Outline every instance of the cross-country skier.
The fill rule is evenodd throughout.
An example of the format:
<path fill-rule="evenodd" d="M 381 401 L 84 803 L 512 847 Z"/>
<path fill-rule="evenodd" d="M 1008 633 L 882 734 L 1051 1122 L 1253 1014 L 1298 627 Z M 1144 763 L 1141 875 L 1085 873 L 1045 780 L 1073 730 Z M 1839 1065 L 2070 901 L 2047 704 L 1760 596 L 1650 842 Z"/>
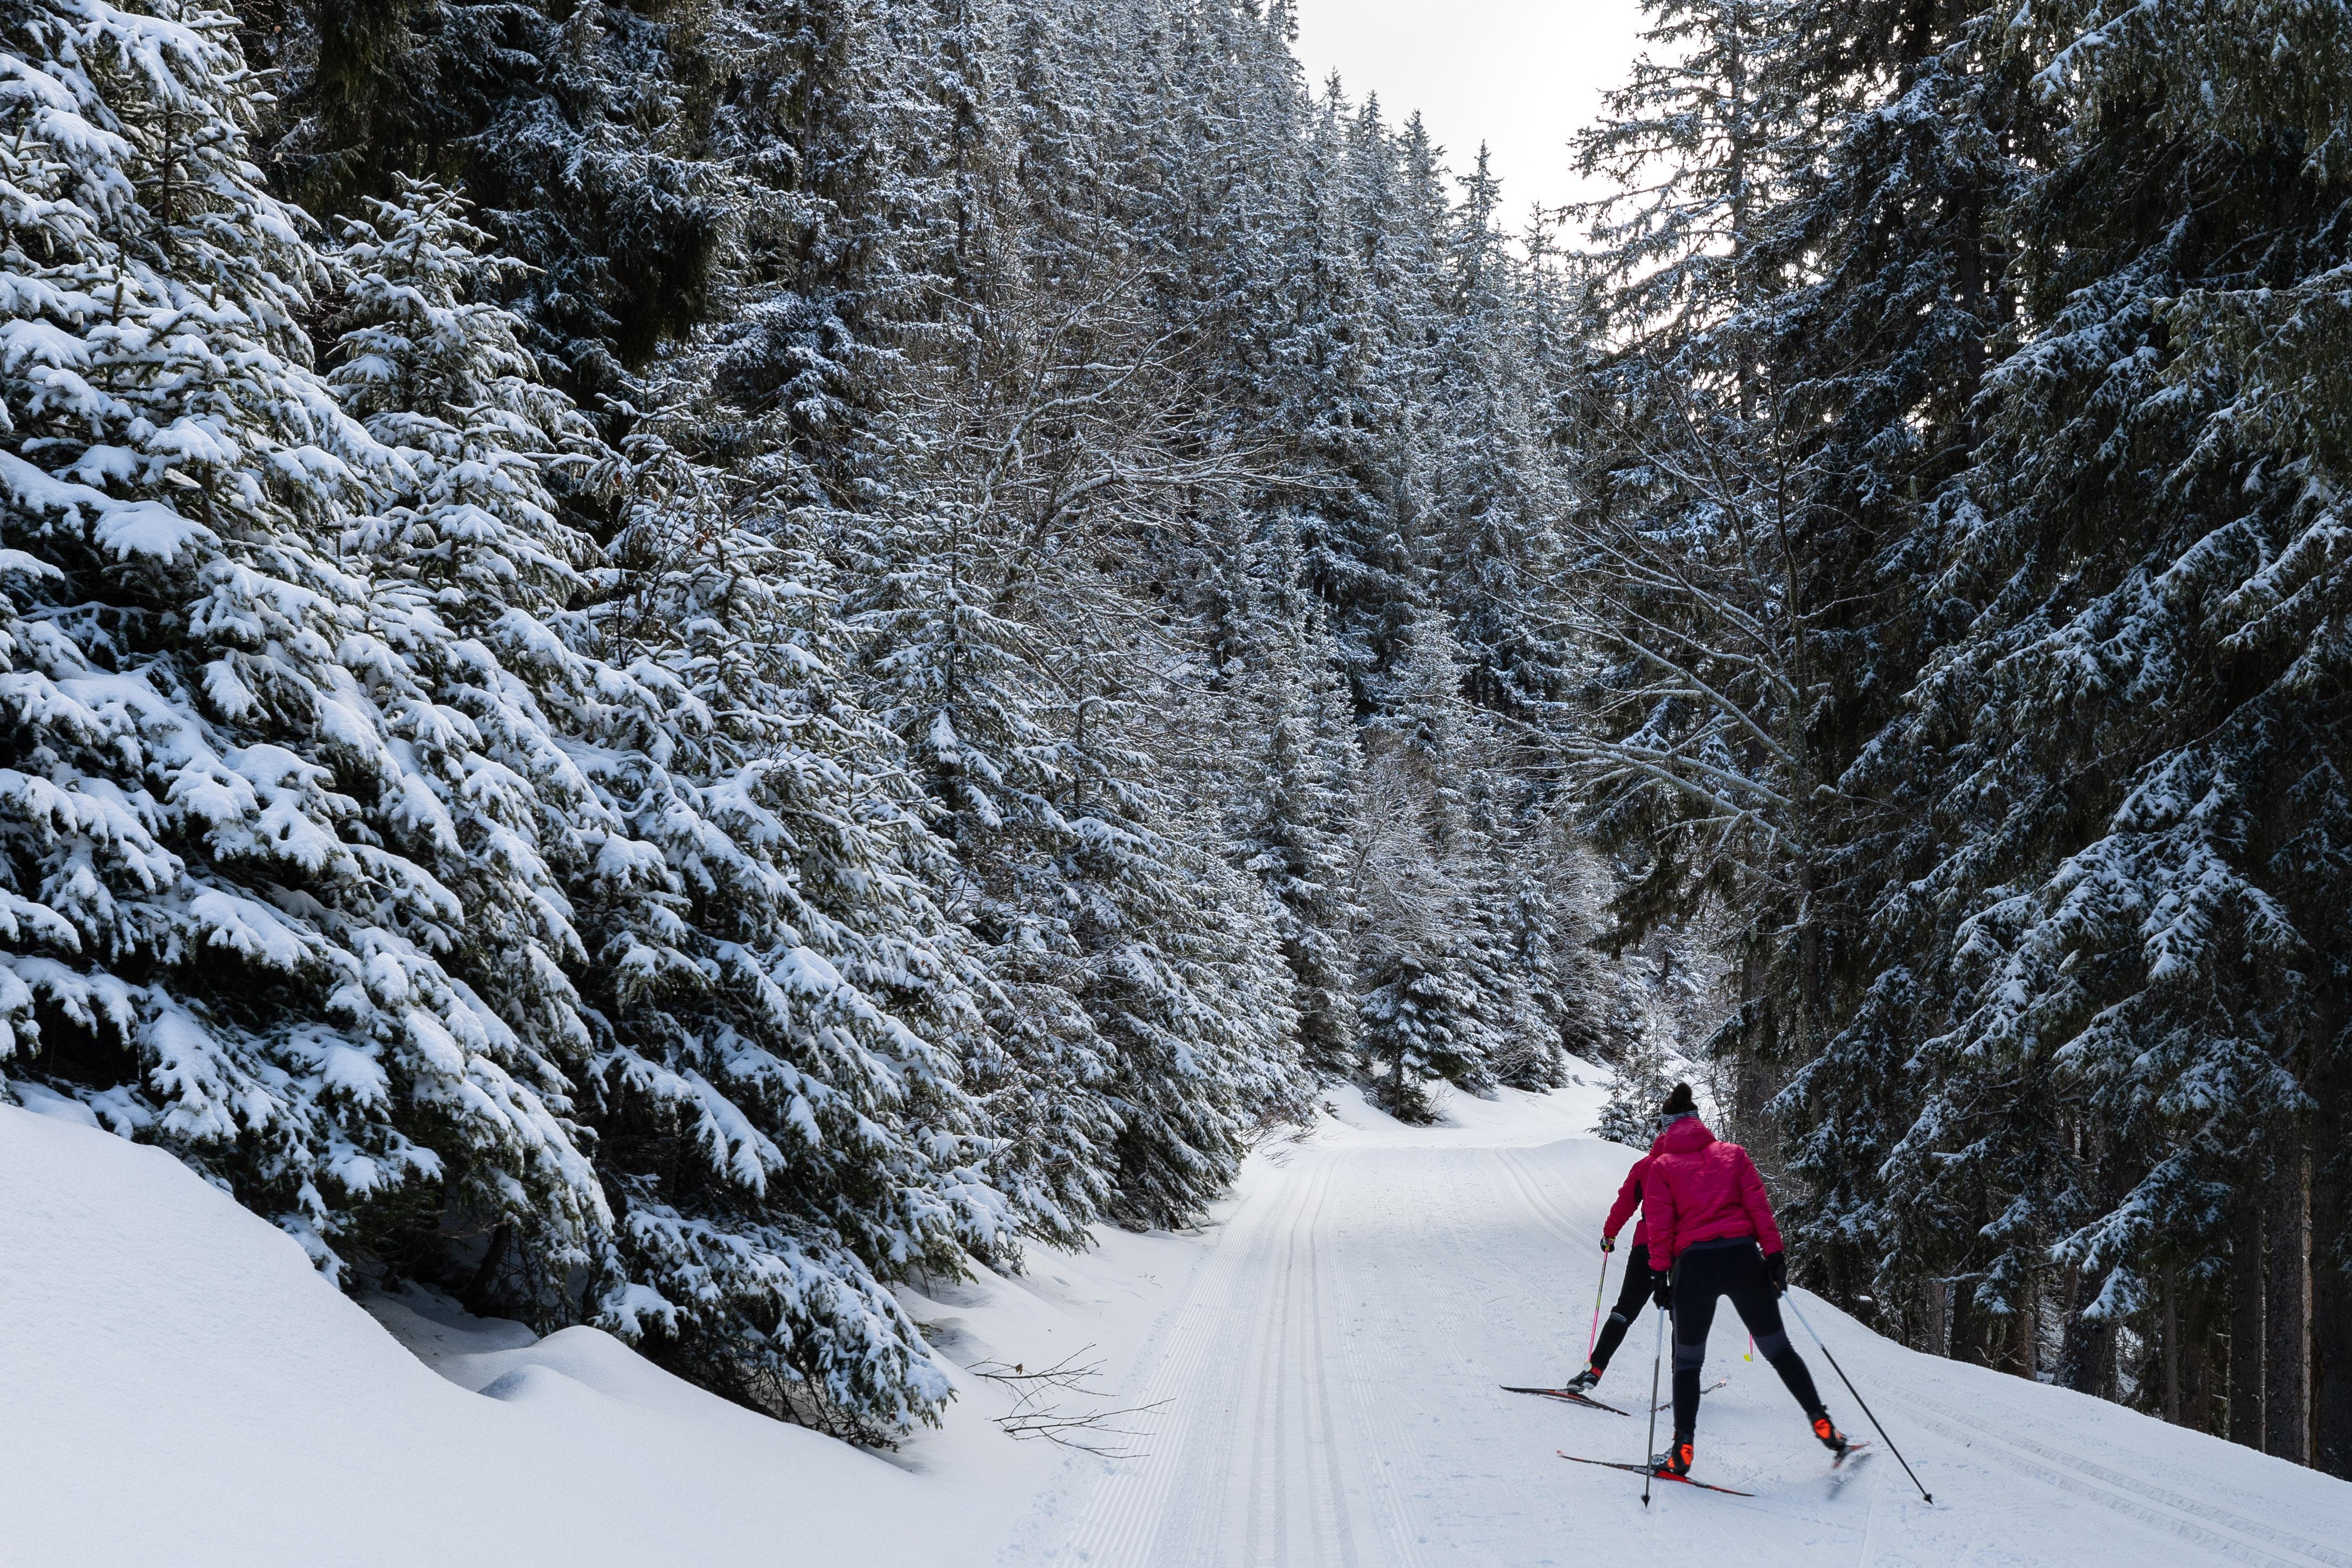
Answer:
<path fill-rule="evenodd" d="M 1646 1214 L 1635 1226 L 1620 1296 L 1601 1330 L 1587 1366 L 1568 1382 L 1568 1390 L 1585 1394 L 1598 1384 L 1633 1322 L 1652 1292 Z M 1646 1155 L 1629 1170 L 1604 1223 L 1601 1244 L 1604 1254 L 1614 1250 L 1618 1233 L 1642 1200 L 1642 1176 L 1650 1161 Z"/>
<path fill-rule="evenodd" d="M 1652 1461 L 1660 1473 L 1686 1476 L 1692 1462 L 1706 1344 L 1719 1297 L 1727 1295 L 1762 1353 L 1802 1406 L 1816 1436 L 1842 1461 L 1851 1444 L 1829 1419 L 1808 1369 L 1784 1333 L 1776 1297 L 1788 1287 L 1784 1248 L 1757 1168 L 1742 1146 L 1719 1141 L 1698 1117 L 1691 1089 L 1678 1082 L 1664 1105 L 1664 1124 L 1644 1164 L 1643 1198 L 1655 1301 L 1673 1312 L 1675 1437 L 1670 1449 Z"/>

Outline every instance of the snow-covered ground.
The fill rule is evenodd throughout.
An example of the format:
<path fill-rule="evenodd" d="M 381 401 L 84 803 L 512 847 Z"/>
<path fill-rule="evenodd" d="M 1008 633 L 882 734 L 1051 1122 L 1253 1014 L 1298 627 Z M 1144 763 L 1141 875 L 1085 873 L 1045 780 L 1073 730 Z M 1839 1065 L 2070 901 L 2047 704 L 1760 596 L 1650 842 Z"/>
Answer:
<path fill-rule="evenodd" d="M 1608 1558 L 1769 1564 L 2278 1563 L 2352 1568 L 2352 1486 L 2080 1396 L 1902 1351 L 1808 1297 L 1805 1306 L 1937 1496 L 1924 1506 L 1887 1455 L 1835 1481 L 1785 1394 L 1724 1313 L 1710 1369 L 1732 1378 L 1702 1415 L 1700 1472 L 1755 1500 L 1662 1490 L 1645 1517 L 1637 1477 L 1562 1463 L 1554 1450 L 1636 1458 L 1645 1424 L 1497 1391 L 1497 1383 L 1557 1382 L 1577 1364 L 1591 1318 L 1597 1225 L 1631 1153 L 1586 1139 L 1598 1092 L 1452 1101 L 1447 1127 L 1403 1129 L 1345 1093 L 1312 1136 L 1254 1157 L 1234 1198 L 1197 1234 L 1107 1237 L 1085 1257 L 1038 1256 L 1029 1274 L 907 1295 L 951 1362 L 1100 1362 L 1105 1395 L 1063 1398 L 1068 1409 L 1158 1406 L 1118 1421 L 1140 1456 L 1112 1461 L 1000 1433 L 1010 1393 L 971 1375 L 946 1426 L 880 1458 L 749 1414 L 677 1382 L 592 1329 L 535 1342 L 520 1327 L 469 1320 L 425 1296 L 354 1306 L 317 1280 L 296 1246 L 163 1155 L 61 1121 L 0 1107 L 0 1558 L 38 1564 L 643 1564 L 711 1560 L 794 1564 L 1562 1564 Z M 1648 1397 L 1649 1324 L 1632 1338 L 1602 1395 L 1636 1410 Z M 1800 1332 L 1840 1418 L 1865 1426 Z"/>

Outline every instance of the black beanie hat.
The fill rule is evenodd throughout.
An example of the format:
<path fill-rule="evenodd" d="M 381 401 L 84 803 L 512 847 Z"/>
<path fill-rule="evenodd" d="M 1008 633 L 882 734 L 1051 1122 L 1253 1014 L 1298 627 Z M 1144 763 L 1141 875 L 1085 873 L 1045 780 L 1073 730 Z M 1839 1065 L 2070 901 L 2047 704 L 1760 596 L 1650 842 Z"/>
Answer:
<path fill-rule="evenodd" d="M 1687 1083 L 1677 1082 L 1664 1103 L 1661 1114 L 1670 1116 L 1696 1113 L 1695 1095 Z"/>

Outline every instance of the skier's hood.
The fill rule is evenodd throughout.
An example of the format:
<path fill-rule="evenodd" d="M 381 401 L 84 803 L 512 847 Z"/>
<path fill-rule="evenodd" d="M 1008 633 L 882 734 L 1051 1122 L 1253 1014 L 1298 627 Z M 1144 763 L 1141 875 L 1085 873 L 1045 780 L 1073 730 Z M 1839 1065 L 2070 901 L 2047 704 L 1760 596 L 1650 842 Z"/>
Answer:
<path fill-rule="evenodd" d="M 1716 1136 L 1698 1116 L 1690 1113 L 1677 1119 L 1661 1134 L 1652 1146 L 1652 1155 L 1694 1152 L 1716 1142 Z"/>

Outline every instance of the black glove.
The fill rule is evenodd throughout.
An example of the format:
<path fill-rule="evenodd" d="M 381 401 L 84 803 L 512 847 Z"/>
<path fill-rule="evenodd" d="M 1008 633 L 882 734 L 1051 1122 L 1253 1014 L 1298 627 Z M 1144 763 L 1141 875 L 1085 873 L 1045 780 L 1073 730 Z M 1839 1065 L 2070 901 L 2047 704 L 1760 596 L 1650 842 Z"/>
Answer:
<path fill-rule="evenodd" d="M 1788 1288 L 1787 1259 L 1784 1251 L 1777 1251 L 1764 1256 L 1763 1262 L 1768 1280 L 1777 1293 L 1785 1293 Z"/>
<path fill-rule="evenodd" d="M 1601 1240 L 1601 1249 L 1605 1254 L 1613 1252 L 1615 1246 L 1614 1237 L 1604 1235 Z"/>
<path fill-rule="evenodd" d="M 1672 1273 L 1667 1270 L 1654 1270 L 1652 1276 L 1652 1296 L 1656 1306 L 1662 1309 L 1670 1309 L 1672 1294 Z"/>

